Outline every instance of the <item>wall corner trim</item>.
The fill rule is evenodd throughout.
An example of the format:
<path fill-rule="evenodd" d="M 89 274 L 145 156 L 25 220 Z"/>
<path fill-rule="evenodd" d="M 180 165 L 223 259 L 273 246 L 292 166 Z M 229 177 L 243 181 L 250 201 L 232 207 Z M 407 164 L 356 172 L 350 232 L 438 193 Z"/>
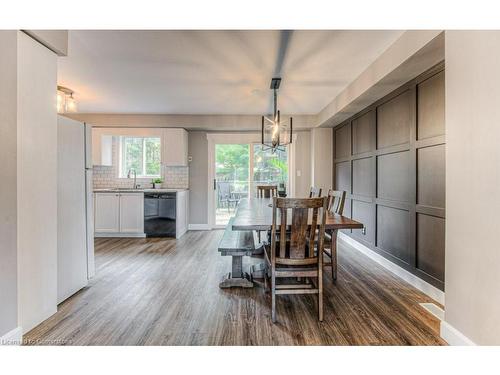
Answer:
<path fill-rule="evenodd" d="M 20 345 L 22 342 L 22 329 L 21 327 L 17 327 L 4 335 L 4 336 L 0 337 L 0 346 L 13 345 Z"/>
<path fill-rule="evenodd" d="M 456 346 L 476 346 L 477 344 L 475 343 L 466 336 L 451 325 L 445 321 L 441 321 L 440 330 L 440 334 L 441 338 L 445 340 L 449 345 Z"/>
<path fill-rule="evenodd" d="M 422 292 L 431 298 L 443 305 L 445 304 L 445 293 L 432 285 L 421 279 L 380 255 L 340 231 L 339 234 L 338 239 L 349 245 L 382 266 Z"/>

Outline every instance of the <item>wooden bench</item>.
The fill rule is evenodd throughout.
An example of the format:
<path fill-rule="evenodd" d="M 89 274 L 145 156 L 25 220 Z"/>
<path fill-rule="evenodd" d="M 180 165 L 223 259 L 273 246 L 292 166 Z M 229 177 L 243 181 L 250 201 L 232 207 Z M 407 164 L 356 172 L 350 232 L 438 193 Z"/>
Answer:
<path fill-rule="evenodd" d="M 250 279 L 248 273 L 244 272 L 242 266 L 243 256 L 252 256 L 256 251 L 256 245 L 255 232 L 251 231 L 233 231 L 232 229 L 234 217 L 231 217 L 219 245 L 218 250 L 222 256 L 232 256 L 232 270 L 223 279 L 219 285 L 220 288 L 243 287 L 253 287 L 253 283 Z"/>

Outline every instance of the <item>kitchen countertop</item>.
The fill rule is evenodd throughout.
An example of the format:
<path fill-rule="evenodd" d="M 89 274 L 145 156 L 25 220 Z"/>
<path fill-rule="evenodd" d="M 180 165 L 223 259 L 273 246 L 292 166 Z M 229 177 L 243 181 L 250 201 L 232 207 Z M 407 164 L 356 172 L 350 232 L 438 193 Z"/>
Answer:
<path fill-rule="evenodd" d="M 113 193 L 142 193 L 146 192 L 148 193 L 153 192 L 151 193 L 173 192 L 180 192 L 189 190 L 187 189 L 171 189 L 167 188 L 163 189 L 147 189 L 119 188 L 103 188 L 101 189 L 94 189 L 95 194 L 96 193 L 104 193 L 108 192 Z"/>

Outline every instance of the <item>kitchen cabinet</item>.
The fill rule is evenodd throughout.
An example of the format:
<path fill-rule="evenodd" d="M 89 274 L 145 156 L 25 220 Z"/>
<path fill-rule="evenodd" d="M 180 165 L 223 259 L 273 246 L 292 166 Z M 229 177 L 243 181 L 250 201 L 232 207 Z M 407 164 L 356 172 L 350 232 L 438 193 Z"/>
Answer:
<path fill-rule="evenodd" d="M 179 128 L 167 128 L 162 130 L 162 151 L 161 156 L 163 165 L 170 166 L 188 166 L 188 133 L 185 129 Z"/>
<path fill-rule="evenodd" d="M 94 216 L 94 232 L 96 237 L 144 237 L 144 196 L 142 192 L 128 192 L 124 193 L 120 192 L 100 192 L 95 193 Z"/>
<path fill-rule="evenodd" d="M 104 166 L 112 166 L 112 135 L 103 134 L 101 129 L 92 128 L 92 161 L 93 165 Z"/>
<path fill-rule="evenodd" d="M 119 193 L 95 193 L 94 215 L 95 227 L 94 229 L 95 233 L 114 233 L 120 231 L 120 197 Z"/>
<path fill-rule="evenodd" d="M 144 233 L 144 199 L 143 194 L 133 193 L 120 193 L 120 215 L 119 213 L 120 221 L 120 233 Z"/>

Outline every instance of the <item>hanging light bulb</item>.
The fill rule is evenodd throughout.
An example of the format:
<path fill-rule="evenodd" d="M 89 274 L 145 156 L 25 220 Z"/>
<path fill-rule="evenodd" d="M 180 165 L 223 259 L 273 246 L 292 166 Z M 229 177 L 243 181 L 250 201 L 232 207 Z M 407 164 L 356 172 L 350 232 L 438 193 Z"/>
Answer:
<path fill-rule="evenodd" d="M 75 100 L 73 97 L 73 93 L 72 93 L 68 96 L 70 97 L 66 97 L 65 106 L 65 112 L 76 112 L 77 110 L 77 105 Z"/>
<path fill-rule="evenodd" d="M 57 92 L 57 113 L 77 112 L 77 105 L 76 101 L 73 96 L 74 92 L 70 89 L 62 86 L 57 86 L 58 91 Z"/>
<path fill-rule="evenodd" d="M 65 103 L 66 97 L 65 93 L 59 90 L 57 92 L 57 112 L 60 113 L 64 113 L 65 109 Z"/>

